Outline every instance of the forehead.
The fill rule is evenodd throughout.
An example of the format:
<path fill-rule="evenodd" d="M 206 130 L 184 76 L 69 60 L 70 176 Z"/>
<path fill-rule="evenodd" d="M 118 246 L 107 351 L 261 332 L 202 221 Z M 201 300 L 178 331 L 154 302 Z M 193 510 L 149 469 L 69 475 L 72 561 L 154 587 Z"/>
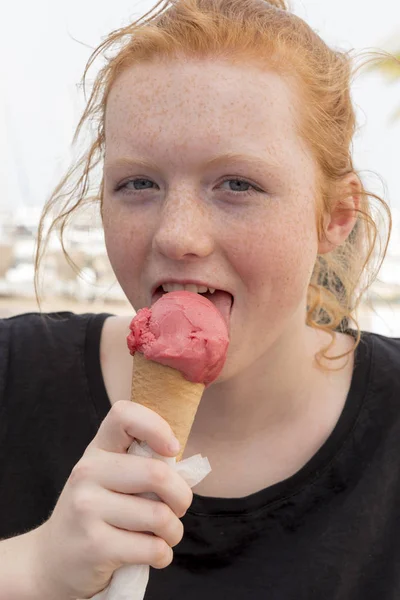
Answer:
<path fill-rule="evenodd" d="M 118 152 L 167 152 L 172 155 L 179 149 L 201 151 L 207 145 L 208 153 L 210 144 L 216 149 L 227 150 L 227 144 L 240 151 L 266 152 L 278 158 L 298 149 L 302 145 L 296 129 L 299 102 L 295 89 L 285 79 L 275 72 L 262 70 L 258 66 L 250 64 L 231 64 L 224 61 L 202 59 L 174 60 L 167 61 L 156 61 L 138 64 L 128 68 L 121 74 L 112 87 L 107 103 L 105 129 L 107 154 Z"/>

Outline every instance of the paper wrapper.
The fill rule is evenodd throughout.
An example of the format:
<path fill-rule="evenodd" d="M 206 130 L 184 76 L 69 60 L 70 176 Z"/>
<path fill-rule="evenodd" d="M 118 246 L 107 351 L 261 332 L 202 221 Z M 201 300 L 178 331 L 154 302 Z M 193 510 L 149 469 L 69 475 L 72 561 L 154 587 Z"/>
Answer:
<path fill-rule="evenodd" d="M 91 600 L 143 600 L 148 583 L 150 567 L 147 565 L 126 565 L 115 571 L 108 587 L 101 592 L 95 595 Z M 199 454 L 177 462 L 175 458 L 164 457 L 156 453 L 144 442 L 141 443 L 134 441 L 127 453 L 145 457 L 151 457 L 159 459 L 168 464 L 180 474 L 190 487 L 193 487 L 205 478 L 206 475 L 210 473 L 211 469 L 208 459 L 203 457 Z M 139 496 L 154 500 L 160 500 L 154 493 L 144 493 Z"/>

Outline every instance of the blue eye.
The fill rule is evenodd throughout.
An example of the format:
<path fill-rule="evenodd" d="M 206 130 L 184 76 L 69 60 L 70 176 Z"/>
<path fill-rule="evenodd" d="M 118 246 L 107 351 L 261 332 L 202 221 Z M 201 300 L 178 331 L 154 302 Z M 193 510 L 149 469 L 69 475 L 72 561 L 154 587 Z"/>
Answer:
<path fill-rule="evenodd" d="M 246 195 L 247 194 L 251 194 L 258 190 L 251 184 L 245 180 L 238 178 L 228 178 L 230 179 L 226 179 L 223 183 L 232 182 L 234 182 L 235 186 L 234 187 L 238 186 L 239 188 L 242 186 L 246 186 L 251 189 L 228 189 L 227 191 L 231 192 L 235 194 L 241 193 Z"/>
<path fill-rule="evenodd" d="M 135 178 L 137 179 L 132 179 L 122 184 L 117 187 L 116 191 L 124 190 L 129 191 L 140 191 L 146 189 L 152 189 L 144 185 L 146 182 L 152 184 L 154 183 L 150 180 L 145 178 Z M 133 184 L 133 186 L 130 185 Z M 135 185 L 138 184 L 137 186 Z"/>
<path fill-rule="evenodd" d="M 222 182 L 225 183 L 229 183 L 233 182 L 235 184 L 233 189 L 228 190 L 231 192 L 246 192 L 250 190 L 248 189 L 243 189 L 243 186 L 249 188 L 253 187 L 250 182 L 243 180 L 245 179 L 225 179 L 227 180 Z"/>

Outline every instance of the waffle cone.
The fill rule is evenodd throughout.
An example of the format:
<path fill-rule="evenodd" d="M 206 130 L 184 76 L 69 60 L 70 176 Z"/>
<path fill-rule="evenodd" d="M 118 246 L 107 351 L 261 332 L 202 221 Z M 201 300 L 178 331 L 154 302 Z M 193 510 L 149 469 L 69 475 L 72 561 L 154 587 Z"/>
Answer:
<path fill-rule="evenodd" d="M 147 359 L 141 353 L 136 352 L 133 357 L 133 370 L 131 392 L 131 400 L 154 410 L 168 422 L 181 445 L 181 449 L 176 459 L 181 460 L 192 426 L 205 386 L 201 383 L 194 383 L 186 380 L 178 370 L 169 367 Z"/>

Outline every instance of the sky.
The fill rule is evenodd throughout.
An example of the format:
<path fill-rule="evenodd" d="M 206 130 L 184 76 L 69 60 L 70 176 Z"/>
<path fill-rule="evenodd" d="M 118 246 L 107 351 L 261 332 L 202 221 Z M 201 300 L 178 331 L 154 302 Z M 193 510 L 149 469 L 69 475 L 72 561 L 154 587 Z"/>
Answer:
<path fill-rule="evenodd" d="M 52 0 L 21 0 L 17 2 L 8 1 L 0 22 L 0 50 L 2 58 L 0 69 L 0 210 L 22 207 L 42 206 L 71 159 L 70 143 L 84 101 L 79 83 L 85 63 L 92 50 L 108 32 L 123 25 L 147 11 L 154 3 L 147 0 L 136 1 L 122 0 L 69 0 L 63 3 Z M 363 175 L 364 181 L 372 191 L 384 195 L 394 209 L 400 210 L 400 179 L 398 175 L 400 164 L 400 120 L 391 124 L 390 116 L 400 104 L 400 82 L 390 84 L 378 72 L 359 77 L 353 87 L 353 98 L 356 106 L 359 129 L 354 141 L 354 163 Z M 397 38 L 400 46 L 400 0 L 382 0 L 378 3 L 361 0 L 291 0 L 290 5 L 296 14 L 307 21 L 327 43 L 341 49 L 385 48 L 395 51 Z"/>

